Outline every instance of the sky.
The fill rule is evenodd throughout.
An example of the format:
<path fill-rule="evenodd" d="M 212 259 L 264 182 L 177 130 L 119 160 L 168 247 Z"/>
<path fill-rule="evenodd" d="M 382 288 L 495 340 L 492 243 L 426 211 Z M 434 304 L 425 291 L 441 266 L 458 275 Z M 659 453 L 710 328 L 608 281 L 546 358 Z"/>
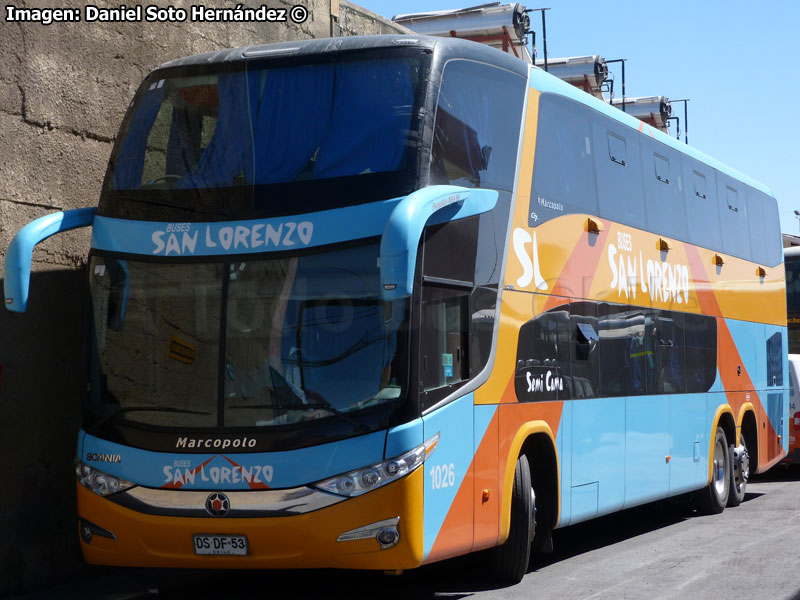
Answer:
<path fill-rule="evenodd" d="M 626 93 L 628 97 L 662 95 L 675 99 L 688 98 L 688 137 L 691 146 L 769 186 L 778 200 L 782 232 L 800 235 L 800 222 L 793 212 L 800 209 L 800 191 L 793 180 L 800 170 L 800 113 L 800 77 L 793 73 L 799 54 L 791 40 L 799 38 L 800 0 L 765 0 L 761 3 L 742 0 L 674 0 L 664 4 L 627 0 L 612 3 L 586 0 L 539 0 L 545 4 L 523 4 L 528 8 L 550 7 L 546 17 L 548 58 L 599 54 L 608 60 L 626 58 Z M 462 8 L 482 3 L 478 0 L 357 0 L 358 4 L 385 17 L 414 12 Z M 532 13 L 532 28 L 536 31 L 538 58 L 543 58 L 540 13 Z M 615 75 L 615 93 L 618 97 L 621 75 L 618 63 L 610 66 Z M 683 129 L 683 103 L 673 105 L 673 114 L 680 117 Z"/>

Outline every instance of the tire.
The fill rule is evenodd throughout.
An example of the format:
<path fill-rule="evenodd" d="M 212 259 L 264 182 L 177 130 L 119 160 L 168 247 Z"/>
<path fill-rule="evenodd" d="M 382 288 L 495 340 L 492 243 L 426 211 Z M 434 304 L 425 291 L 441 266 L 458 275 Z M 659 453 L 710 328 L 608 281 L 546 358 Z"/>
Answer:
<path fill-rule="evenodd" d="M 511 503 L 511 516 L 509 536 L 504 544 L 493 549 L 491 559 L 491 569 L 493 577 L 499 581 L 510 584 L 518 583 L 527 572 L 530 560 L 531 546 L 535 531 L 535 496 L 531 483 L 529 463 L 525 455 L 521 455 L 517 461 L 515 471 Z"/>
<path fill-rule="evenodd" d="M 718 427 L 716 431 L 713 453 L 711 458 L 713 462 L 711 483 L 700 493 L 698 509 L 707 514 L 718 514 L 722 512 L 727 504 L 729 499 L 731 484 L 731 474 L 730 455 L 726 436 L 722 427 Z"/>
<path fill-rule="evenodd" d="M 741 434 L 741 440 L 742 456 L 737 459 L 735 453 L 735 448 L 732 444 L 729 449 L 730 471 L 730 490 L 727 505 L 729 507 L 735 507 L 740 505 L 745 496 L 747 482 L 749 478 L 749 455 L 744 434 Z"/>

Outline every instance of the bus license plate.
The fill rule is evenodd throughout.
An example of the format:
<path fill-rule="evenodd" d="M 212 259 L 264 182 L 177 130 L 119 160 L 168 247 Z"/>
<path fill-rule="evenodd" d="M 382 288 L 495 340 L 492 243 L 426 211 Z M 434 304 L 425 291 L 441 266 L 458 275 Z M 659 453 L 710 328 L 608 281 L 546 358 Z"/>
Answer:
<path fill-rule="evenodd" d="M 246 536 L 240 535 L 193 535 L 194 552 L 199 555 L 248 555 L 248 544 Z"/>

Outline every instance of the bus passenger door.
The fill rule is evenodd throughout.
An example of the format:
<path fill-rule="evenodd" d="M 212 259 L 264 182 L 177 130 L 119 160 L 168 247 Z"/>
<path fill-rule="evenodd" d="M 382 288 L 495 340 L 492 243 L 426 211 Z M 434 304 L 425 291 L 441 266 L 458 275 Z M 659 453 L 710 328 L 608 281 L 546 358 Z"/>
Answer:
<path fill-rule="evenodd" d="M 625 464 L 625 396 L 603 397 L 616 394 L 619 366 L 614 364 L 614 349 L 623 361 L 626 348 L 609 317 L 609 305 L 586 302 L 570 304 L 571 319 L 576 339 L 572 361 L 572 375 L 575 394 L 572 402 L 571 461 L 571 510 L 570 523 L 575 523 L 622 508 L 624 500 Z"/>
<path fill-rule="evenodd" d="M 793 416 L 789 414 L 788 367 L 788 340 L 785 328 L 772 325 L 765 325 L 765 341 L 766 399 L 762 401 L 767 413 L 767 417 L 772 427 L 768 427 L 767 443 L 767 457 L 771 458 L 788 451 L 789 419 Z"/>
<path fill-rule="evenodd" d="M 443 281 L 422 283 L 419 366 L 422 405 L 423 411 L 431 411 L 423 416 L 424 436 L 426 440 L 437 434 L 439 438 L 437 446 L 424 465 L 424 561 L 429 562 L 468 552 L 472 548 L 473 534 L 473 469 L 474 441 L 473 436 L 474 400 L 472 392 L 439 407 L 440 402 L 453 394 L 470 375 L 468 355 L 469 343 L 469 289 Z"/>

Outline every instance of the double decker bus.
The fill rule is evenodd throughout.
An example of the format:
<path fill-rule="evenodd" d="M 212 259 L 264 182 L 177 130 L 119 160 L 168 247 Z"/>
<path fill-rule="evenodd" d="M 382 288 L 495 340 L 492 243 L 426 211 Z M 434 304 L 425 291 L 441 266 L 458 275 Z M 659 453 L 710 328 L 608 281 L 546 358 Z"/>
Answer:
<path fill-rule="evenodd" d="M 98 207 L 46 216 L 20 230 L 6 256 L 6 307 L 25 311 L 32 249 L 47 236 L 84 225 L 92 228 L 88 273 L 91 304 L 87 338 L 88 384 L 76 460 L 79 531 L 83 556 L 91 564 L 199 568 L 343 568 L 401 570 L 488 548 L 487 572 L 517 582 L 528 569 L 530 551 L 552 548 L 552 530 L 625 508 L 693 491 L 709 513 L 742 502 L 749 473 L 765 470 L 786 455 L 788 397 L 784 274 L 776 204 L 767 188 L 515 57 L 470 41 L 420 36 L 377 36 L 294 42 L 216 52 L 169 62 L 146 77 L 128 111 L 111 156 Z"/>

